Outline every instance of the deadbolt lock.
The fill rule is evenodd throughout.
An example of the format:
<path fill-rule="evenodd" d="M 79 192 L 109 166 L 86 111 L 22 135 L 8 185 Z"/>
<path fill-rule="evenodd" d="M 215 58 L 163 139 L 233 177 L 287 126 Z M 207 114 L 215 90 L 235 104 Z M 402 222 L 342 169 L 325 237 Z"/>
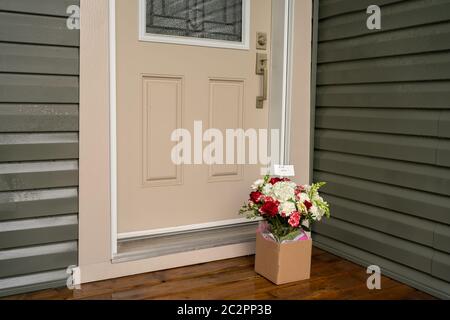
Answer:
<path fill-rule="evenodd" d="M 266 50 L 267 48 L 267 34 L 264 32 L 257 32 L 256 45 L 256 49 L 261 50 Z"/>

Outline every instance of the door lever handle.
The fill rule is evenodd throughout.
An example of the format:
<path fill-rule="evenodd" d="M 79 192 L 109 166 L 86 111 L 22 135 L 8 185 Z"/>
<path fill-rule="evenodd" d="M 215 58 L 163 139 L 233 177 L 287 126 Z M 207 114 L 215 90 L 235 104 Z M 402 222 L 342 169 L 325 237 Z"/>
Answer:
<path fill-rule="evenodd" d="M 262 96 L 257 96 L 256 99 L 256 108 L 261 109 L 264 107 L 264 103 L 267 99 L 268 81 L 267 55 L 268 54 L 262 53 L 257 53 L 256 66 L 256 74 L 258 75 L 262 75 L 263 77 L 263 89 Z"/>

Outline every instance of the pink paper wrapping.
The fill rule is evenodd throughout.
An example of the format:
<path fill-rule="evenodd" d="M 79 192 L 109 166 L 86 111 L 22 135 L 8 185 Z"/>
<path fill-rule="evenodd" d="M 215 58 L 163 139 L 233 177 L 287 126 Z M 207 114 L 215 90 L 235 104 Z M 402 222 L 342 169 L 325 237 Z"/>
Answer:
<path fill-rule="evenodd" d="M 258 226 L 256 232 L 261 234 L 266 240 L 277 242 L 275 238 L 271 232 L 270 232 L 268 223 L 265 221 L 261 221 Z M 300 241 L 309 240 L 309 238 L 307 234 L 302 230 L 301 234 L 292 240 L 285 240 L 280 243 L 284 243 L 296 241 Z"/>

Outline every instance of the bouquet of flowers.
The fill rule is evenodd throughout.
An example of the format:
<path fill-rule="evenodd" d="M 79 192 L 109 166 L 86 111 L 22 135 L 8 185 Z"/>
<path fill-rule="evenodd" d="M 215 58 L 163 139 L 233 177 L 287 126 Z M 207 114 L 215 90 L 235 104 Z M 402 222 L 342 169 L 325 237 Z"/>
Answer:
<path fill-rule="evenodd" d="M 262 179 L 257 180 L 253 183 L 250 198 L 246 204 L 241 208 L 239 213 L 244 215 L 249 219 L 255 219 L 261 217 L 267 222 L 267 230 L 276 241 L 280 242 L 297 239 L 306 231 L 310 231 L 309 226 L 315 221 L 320 221 L 323 216 L 330 217 L 330 211 L 328 203 L 319 195 L 318 191 L 325 183 L 321 182 L 310 185 L 298 185 L 287 178 L 271 177 L 267 175 Z"/>

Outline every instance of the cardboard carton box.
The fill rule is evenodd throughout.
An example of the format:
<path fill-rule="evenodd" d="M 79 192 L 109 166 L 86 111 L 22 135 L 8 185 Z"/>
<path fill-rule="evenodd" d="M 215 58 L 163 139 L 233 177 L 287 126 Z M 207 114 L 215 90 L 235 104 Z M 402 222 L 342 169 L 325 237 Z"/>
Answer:
<path fill-rule="evenodd" d="M 269 280 L 278 285 L 286 283 L 304 280 L 310 278 L 311 259 L 312 249 L 312 239 L 280 244 L 270 240 L 266 240 L 260 233 L 257 233 L 256 240 L 256 248 L 255 271 Z"/>

